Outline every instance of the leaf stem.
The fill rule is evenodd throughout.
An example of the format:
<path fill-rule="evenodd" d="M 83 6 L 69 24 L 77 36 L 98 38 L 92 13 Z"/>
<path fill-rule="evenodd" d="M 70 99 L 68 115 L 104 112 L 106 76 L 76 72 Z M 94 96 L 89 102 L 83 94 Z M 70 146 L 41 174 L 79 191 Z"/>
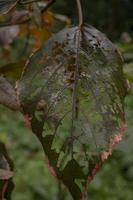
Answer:
<path fill-rule="evenodd" d="M 75 0 L 77 1 L 77 5 L 79 18 L 79 26 L 82 26 L 83 22 L 83 12 L 81 4 L 81 0 Z"/>

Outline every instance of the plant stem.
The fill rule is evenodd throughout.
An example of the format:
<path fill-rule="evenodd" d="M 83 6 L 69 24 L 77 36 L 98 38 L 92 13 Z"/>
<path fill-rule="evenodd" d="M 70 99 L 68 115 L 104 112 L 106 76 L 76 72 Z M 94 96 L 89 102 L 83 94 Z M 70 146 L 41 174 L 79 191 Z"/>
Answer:
<path fill-rule="evenodd" d="M 77 5 L 79 18 L 79 26 L 82 26 L 83 22 L 83 13 L 81 4 L 81 0 L 75 0 L 77 1 Z"/>

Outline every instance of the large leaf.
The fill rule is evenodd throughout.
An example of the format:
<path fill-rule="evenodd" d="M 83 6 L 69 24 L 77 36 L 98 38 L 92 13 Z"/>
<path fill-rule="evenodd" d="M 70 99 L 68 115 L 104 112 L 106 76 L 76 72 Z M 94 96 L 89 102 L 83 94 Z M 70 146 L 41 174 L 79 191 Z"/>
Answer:
<path fill-rule="evenodd" d="M 123 104 L 126 91 L 125 81 L 122 70 L 122 63 L 120 55 L 111 42 L 100 32 L 94 28 L 86 25 L 86 26 L 65 29 L 53 37 L 39 50 L 31 57 L 25 69 L 23 76 L 18 85 L 19 100 L 28 124 L 39 139 L 42 145 L 50 164 L 52 172 L 67 186 L 72 195 L 75 200 L 85 198 L 85 192 L 87 184 L 93 177 L 101 166 L 102 162 L 111 154 L 113 146 L 122 139 L 124 130 L 126 126 L 124 115 L 124 111 Z"/>
<path fill-rule="evenodd" d="M 12 191 L 14 186 L 11 180 L 11 179 L 13 175 L 13 166 L 11 161 L 8 155 L 4 145 L 1 142 L 0 144 L 0 199 L 5 199 L 10 200 L 11 198 L 11 193 Z"/>
<path fill-rule="evenodd" d="M 12 6 L 13 8 L 19 0 L 0 0 L 0 14 L 6 14 L 11 8 L 12 10 Z"/>

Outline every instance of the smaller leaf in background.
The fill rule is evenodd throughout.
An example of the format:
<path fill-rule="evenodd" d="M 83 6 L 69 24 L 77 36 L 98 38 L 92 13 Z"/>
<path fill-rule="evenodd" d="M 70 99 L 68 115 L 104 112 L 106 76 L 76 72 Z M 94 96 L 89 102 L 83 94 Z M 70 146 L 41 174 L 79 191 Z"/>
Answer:
<path fill-rule="evenodd" d="M 16 4 L 18 1 L 19 0 L 0 0 L 0 14 L 5 14 L 11 10 Z"/>
<path fill-rule="evenodd" d="M 9 83 L 4 77 L 0 76 L 0 104 L 4 105 L 10 108 L 11 109 L 15 110 L 19 110 L 19 106 L 16 99 L 16 92 L 15 92 L 13 84 Z"/>
<path fill-rule="evenodd" d="M 42 20 L 45 25 L 49 27 L 49 28 L 53 26 L 55 21 L 54 17 L 54 13 L 50 12 L 51 11 L 47 11 L 43 13 L 45 14 L 42 15 Z"/>
<path fill-rule="evenodd" d="M 13 166 L 11 161 L 8 155 L 5 147 L 3 143 L 0 142 L 0 199 L 6 199 L 10 200 L 11 193 L 14 187 L 14 183 L 13 185 L 11 178 L 13 177 Z"/>
<path fill-rule="evenodd" d="M 1 67 L 0 68 L 0 75 L 2 75 L 7 78 L 15 79 L 16 80 L 20 78 L 25 64 L 25 60 L 23 60 L 13 63 L 9 63 Z"/>
<path fill-rule="evenodd" d="M 49 39 L 52 35 L 52 29 L 54 25 L 55 20 L 54 18 L 54 14 L 51 12 L 47 11 L 42 14 L 40 12 L 40 15 L 38 14 L 37 12 L 38 16 L 39 19 L 39 17 L 41 15 L 41 17 L 39 20 L 41 20 L 40 22 L 38 21 L 38 25 L 36 25 L 35 14 L 33 16 L 33 21 L 35 21 L 35 25 L 31 26 L 31 30 L 30 28 L 31 33 L 35 39 L 35 44 L 33 46 L 34 49 L 37 49 L 41 47 L 43 43 Z"/>
<path fill-rule="evenodd" d="M 17 11 L 17 9 L 13 14 L 13 15 L 11 20 L 13 24 L 20 23 L 25 21 L 29 19 L 29 11 L 25 10 L 21 10 Z"/>
<path fill-rule="evenodd" d="M 9 44 L 13 42 L 14 38 L 15 39 L 19 32 L 19 27 L 15 25 L 14 26 L 8 27 L 4 27 L 0 28 L 0 46 L 5 47 L 9 45 Z"/>
<path fill-rule="evenodd" d="M 33 24 L 34 25 L 28 26 L 30 27 L 24 26 L 22 26 L 21 25 L 20 30 L 19 36 L 23 37 L 24 36 L 27 34 L 31 36 L 29 37 L 33 39 L 32 40 L 27 42 L 32 46 L 33 51 L 34 50 L 35 50 L 41 47 L 42 43 L 43 43 L 48 40 L 51 36 L 52 35 L 51 31 L 50 31 L 45 27 L 39 27 Z"/>
<path fill-rule="evenodd" d="M 31 30 L 31 32 L 34 38 L 35 38 L 35 42 L 33 46 L 33 49 L 37 49 L 41 47 L 43 43 L 49 39 L 52 34 L 47 28 L 43 27 L 44 28 L 38 27 L 39 28 L 35 27 L 32 27 Z"/>

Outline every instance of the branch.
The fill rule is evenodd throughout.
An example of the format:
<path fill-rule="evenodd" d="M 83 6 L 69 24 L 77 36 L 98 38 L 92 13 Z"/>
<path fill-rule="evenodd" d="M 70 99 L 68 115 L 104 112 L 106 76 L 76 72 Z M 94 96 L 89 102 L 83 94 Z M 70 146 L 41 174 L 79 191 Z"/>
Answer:
<path fill-rule="evenodd" d="M 83 22 L 83 13 L 81 4 L 81 0 L 75 0 L 77 1 L 77 5 L 79 18 L 79 26 L 82 26 Z"/>
<path fill-rule="evenodd" d="M 1 104 L 13 110 L 19 111 L 21 110 L 20 107 L 17 102 L 15 90 L 13 87 L 4 77 L 0 76 L 0 104 Z"/>

